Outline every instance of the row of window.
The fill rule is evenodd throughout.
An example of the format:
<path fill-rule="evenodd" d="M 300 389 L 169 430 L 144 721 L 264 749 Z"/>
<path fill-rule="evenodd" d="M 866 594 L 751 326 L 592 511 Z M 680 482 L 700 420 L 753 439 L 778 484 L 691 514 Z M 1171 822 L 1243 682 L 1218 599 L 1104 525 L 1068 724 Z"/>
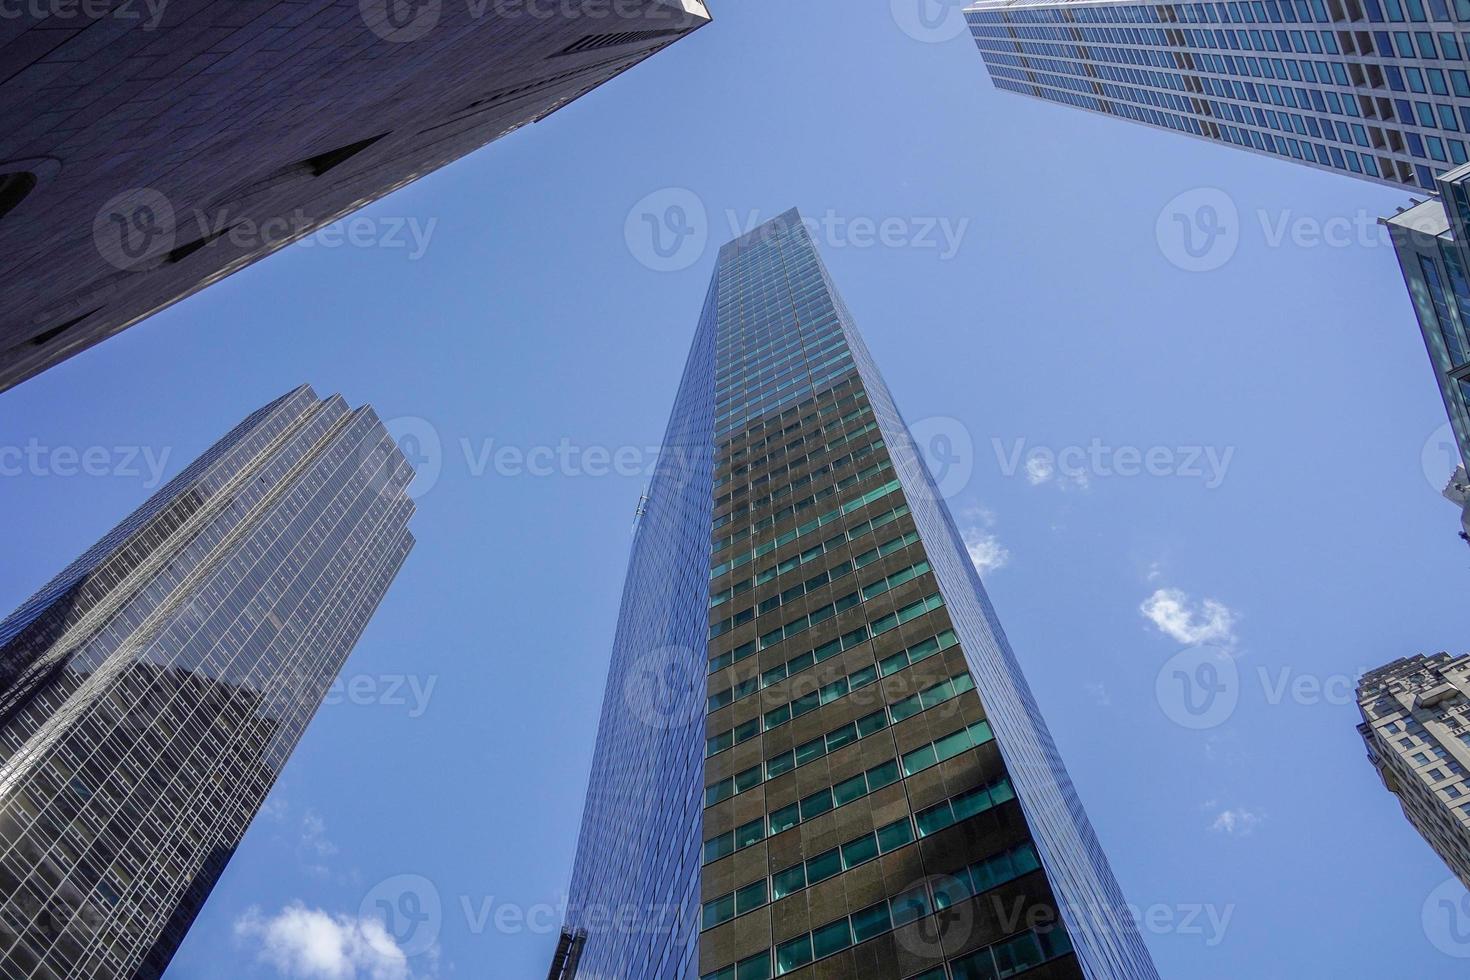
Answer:
<path fill-rule="evenodd" d="M 783 808 L 705 841 L 703 849 L 703 864 L 707 865 L 806 822 L 894 783 L 900 779 L 897 761 L 889 761 L 843 783 L 845 796 L 837 798 L 833 788 L 825 788 Z M 1008 777 L 1003 776 L 991 782 L 966 791 L 917 812 L 914 817 L 920 838 L 932 835 L 958 822 L 1015 799 L 1015 794 Z"/>
<path fill-rule="evenodd" d="M 713 550 L 718 551 L 726 547 L 728 543 L 739 541 L 768 529 L 846 490 L 856 484 L 893 469 L 892 461 L 885 458 L 814 493 L 772 512 L 767 516 L 747 525 L 743 530 L 712 542 Z"/>
<path fill-rule="evenodd" d="M 713 579 L 813 532 L 845 516 L 902 489 L 900 480 L 893 480 L 845 502 L 836 508 L 754 548 L 749 552 L 733 557 L 712 567 L 710 578 Z M 714 544 L 717 553 L 751 535 L 750 528 Z"/>
<path fill-rule="evenodd" d="M 752 789 L 853 742 L 882 730 L 930 707 L 935 707 L 974 688 L 967 674 L 945 680 L 890 707 L 889 712 L 877 711 L 735 775 L 707 785 L 704 806 L 711 806 Z M 900 760 L 906 776 L 937 761 L 943 761 L 965 750 L 988 742 L 993 737 L 988 722 L 982 721 L 905 754 Z"/>
<path fill-rule="evenodd" d="M 823 394 L 833 399 L 803 417 L 802 413 L 817 405 L 818 398 L 813 398 L 760 421 L 752 423 L 740 438 L 720 447 L 722 452 L 721 458 L 727 463 L 736 463 L 748 454 L 764 449 L 822 417 L 839 411 L 848 403 L 864 403 L 867 399 L 865 391 L 859 386 L 860 379 L 853 377 Z M 847 386 L 854 389 L 851 394 L 838 396 Z M 733 443 L 744 440 L 739 449 L 733 448 Z M 757 438 L 763 431 L 770 434 Z"/>
<path fill-rule="evenodd" d="M 973 688 L 973 680 L 965 673 L 896 702 L 771 759 L 766 762 L 766 779 L 770 779 L 868 735 Z M 707 739 L 706 759 L 761 734 L 764 717 L 758 716 L 734 728 Z"/>
<path fill-rule="evenodd" d="M 779 388 L 774 387 L 783 379 L 809 372 L 812 366 L 831 354 L 846 349 L 846 341 L 834 316 L 825 330 L 799 330 L 791 332 L 799 345 L 795 350 L 773 361 L 758 371 L 743 373 L 737 378 L 716 385 L 715 408 L 717 420 L 723 417 L 729 408 L 740 402 L 748 404 Z"/>
<path fill-rule="evenodd" d="M 744 517 L 753 510 L 757 510 L 777 501 L 823 477 L 831 475 L 858 462 L 884 447 L 884 441 L 880 438 L 848 454 L 843 455 L 813 469 L 801 477 L 790 479 L 764 495 L 745 502 L 715 520 L 712 525 L 712 530 L 716 530 L 730 522 Z M 771 481 L 772 476 L 766 476 L 727 495 L 728 500 L 739 497 Z M 815 454 L 810 459 L 798 461 L 781 468 L 788 472 L 773 474 L 779 479 L 814 458 Z M 877 422 L 872 422 L 853 435 L 860 437 L 878 428 Z"/>
<path fill-rule="evenodd" d="M 880 553 L 880 548 L 870 549 L 852 560 L 844 561 L 761 601 L 758 605 L 749 607 L 710 626 L 711 639 L 789 604 L 841 579 L 856 570 L 919 541 L 915 531 L 886 542 L 889 551 Z M 916 577 L 921 571 L 899 581 L 892 581 L 880 589 L 883 579 L 863 587 L 861 596 L 856 592 L 835 601 L 836 612 L 841 612 Z M 811 619 L 812 625 L 829 617 L 824 613 L 817 619 Z M 817 616 L 823 610 L 818 610 L 807 617 Z M 787 624 L 782 629 L 793 626 L 798 620 Z M 762 637 L 762 649 L 767 645 Z M 769 636 L 781 631 L 772 631 Z"/>
<path fill-rule="evenodd" d="M 819 664 L 826 660 L 880 635 L 869 630 L 870 623 L 863 623 L 855 629 L 804 653 L 796 655 L 784 663 L 764 672 L 760 687 L 766 688 L 800 670 L 805 670 L 813 664 Z M 714 673 L 757 654 L 756 641 L 749 641 L 721 654 L 710 662 L 710 674 Z M 747 693 L 732 693 L 730 701 L 737 701 Z M 900 655 L 907 655 L 907 651 L 900 652 L 882 662 L 887 663 Z M 900 620 L 904 624 L 920 613 L 915 613 Z M 911 607 L 906 606 L 899 613 L 906 613 Z M 893 627 L 887 626 L 883 632 Z"/>
<path fill-rule="evenodd" d="M 791 425 L 791 429 L 797 429 L 814 422 L 822 415 L 829 415 L 851 403 L 862 403 L 862 407 L 855 409 L 838 419 L 826 422 L 763 455 L 732 466 L 730 470 L 715 481 L 715 490 L 754 470 L 781 460 L 790 452 L 821 436 L 829 430 L 838 430 L 873 411 L 866 403 L 866 393 L 860 390 Z M 747 458 L 751 452 L 758 452 L 786 435 L 784 431 L 768 437 L 731 455 L 726 462 Z M 792 466 L 800 465 L 823 452 L 819 450 L 793 461 Z M 716 498 L 716 507 L 727 500 Z"/>
<path fill-rule="evenodd" d="M 1263 0 L 1247 2 L 1172 3 L 1168 4 L 1113 4 L 1083 7 L 1045 8 L 967 11 L 966 18 L 973 25 L 992 23 L 1055 23 L 1059 21 L 1089 24 L 1112 23 L 1152 24 L 1281 23 L 1338 23 L 1367 20 L 1378 23 L 1428 22 L 1423 0 L 1366 0 L 1343 0 L 1345 10 L 1334 0 L 1331 14 L 1323 0 Z M 1429 0 L 1429 10 L 1436 21 L 1470 21 L 1470 0 L 1454 0 L 1455 17 L 1451 17 L 1447 0 Z"/>
<path fill-rule="evenodd" d="M 946 973 L 946 967 L 936 967 L 908 980 L 999 980 L 1017 975 L 1073 951 L 1070 939 L 1059 923 L 1048 928 L 1029 931 L 950 962 Z"/>
<path fill-rule="evenodd" d="M 702 929 L 707 930 L 873 860 L 914 842 L 915 835 L 910 818 L 904 818 L 798 864 L 705 903 L 702 908 Z M 940 886 L 954 903 L 1014 880 L 1042 867 L 1034 847 L 1029 841 L 975 863 L 952 874 L 953 884 L 946 882 Z"/>
<path fill-rule="evenodd" d="M 756 586 L 762 585 L 817 559 L 889 524 L 911 512 L 906 504 L 902 504 L 837 534 L 830 538 L 782 561 L 763 568 L 750 578 L 744 579 L 711 597 L 711 608 L 716 607 Z"/>
<path fill-rule="evenodd" d="M 801 300 L 801 304 L 810 304 L 812 315 L 799 317 L 797 321 L 806 328 L 806 333 L 789 329 L 789 324 L 784 324 L 785 328 L 771 331 L 764 342 L 752 344 L 746 336 L 733 334 L 716 351 L 717 367 L 715 381 L 717 391 L 730 387 L 730 382 L 738 376 L 748 377 L 774 370 L 787 358 L 792 350 L 803 346 L 803 339 L 820 340 L 831 334 L 833 327 L 840 328 L 826 291 L 819 289 Z"/>
<path fill-rule="evenodd" d="M 749 420 L 774 411 L 784 405 L 812 392 L 820 392 L 827 386 L 841 379 L 844 375 L 853 370 L 852 352 L 848 351 L 822 365 L 814 368 L 810 382 L 757 406 L 750 406 L 746 412 L 716 429 L 716 439 L 722 439 L 733 432 L 746 428 Z"/>
<path fill-rule="evenodd" d="M 964 879 L 958 876 L 934 884 L 920 883 L 901 895 L 857 912 L 706 975 L 700 980 L 766 980 L 792 972 L 970 898 Z M 1059 924 L 1027 931 L 950 962 L 953 980 L 992 980 L 1009 977 L 1072 951 L 1070 941 Z M 945 967 L 938 967 L 912 980 L 945 980 Z"/>

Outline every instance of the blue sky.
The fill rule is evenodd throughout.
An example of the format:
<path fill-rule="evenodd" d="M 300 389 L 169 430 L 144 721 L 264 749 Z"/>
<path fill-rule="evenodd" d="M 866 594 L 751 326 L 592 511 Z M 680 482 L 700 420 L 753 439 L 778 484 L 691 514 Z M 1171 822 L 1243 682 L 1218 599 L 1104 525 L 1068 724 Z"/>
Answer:
<path fill-rule="evenodd" d="M 405 941 L 413 977 L 530 977 L 547 969 L 573 854 L 633 513 L 664 424 L 718 245 L 749 220 L 796 206 L 820 220 L 822 252 L 907 417 L 964 437 L 967 473 L 950 501 L 991 569 L 986 582 L 1162 973 L 1169 977 L 1446 975 L 1470 947 L 1435 914 L 1462 894 L 1377 781 L 1355 732 L 1351 685 L 1359 671 L 1405 654 L 1462 648 L 1466 563 L 1454 508 L 1436 495 L 1450 464 L 1439 442 L 1444 416 L 1391 251 L 1371 221 L 1408 200 L 1394 190 L 992 90 L 970 42 L 916 39 L 904 5 L 749 0 L 715 5 L 716 23 L 561 112 L 365 209 L 364 245 L 294 246 L 0 397 L 0 446 L 37 445 L 42 463 L 0 480 L 12 543 L 0 568 L 0 605 L 11 609 L 152 491 L 145 460 L 164 458 L 170 476 L 251 409 L 303 381 L 367 402 L 418 438 L 428 460 L 413 528 L 420 542 L 180 952 L 168 978 L 327 976 L 263 954 L 310 932 L 356 936 L 344 976 L 403 976 L 356 921 L 381 900 L 421 924 Z M 1170 680 L 1200 643 L 1227 650 L 1228 710 L 1189 716 Z M 1172 217 L 1213 206 L 1224 234 L 1193 260 Z M 665 263 L 640 231 L 642 213 L 675 218 L 695 234 Z M 108 475 L 67 475 L 59 447 L 106 449 Z"/>

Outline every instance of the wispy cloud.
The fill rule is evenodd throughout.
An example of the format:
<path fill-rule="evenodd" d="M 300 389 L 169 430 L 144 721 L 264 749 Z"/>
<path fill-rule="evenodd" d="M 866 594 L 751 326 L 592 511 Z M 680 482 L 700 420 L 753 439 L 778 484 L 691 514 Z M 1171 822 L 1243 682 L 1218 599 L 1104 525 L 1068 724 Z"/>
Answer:
<path fill-rule="evenodd" d="M 1234 629 L 1237 615 L 1224 604 L 1214 599 L 1207 598 L 1197 603 L 1181 590 L 1172 588 L 1163 588 L 1157 590 L 1141 604 L 1140 611 L 1158 629 L 1178 642 L 1187 645 L 1210 644 L 1233 646 L 1236 639 Z"/>
<path fill-rule="evenodd" d="M 1212 831 L 1238 837 L 1249 836 L 1262 822 L 1263 818 L 1261 814 L 1244 808 L 1228 808 L 1219 812 L 1215 817 L 1210 827 Z"/>
<path fill-rule="evenodd" d="M 1027 457 L 1024 467 L 1027 481 L 1034 486 L 1052 483 L 1059 489 L 1064 491 L 1072 489 L 1090 490 L 1090 476 L 1085 470 L 1075 467 L 1060 469 L 1050 454 L 1034 453 Z"/>
<path fill-rule="evenodd" d="M 411 980 L 407 956 L 387 932 L 382 922 L 375 919 L 358 919 L 340 914 L 333 916 L 319 909 L 309 909 L 297 901 L 270 918 L 263 916 L 258 908 L 251 908 L 235 924 L 235 934 L 241 940 L 256 946 L 258 959 L 274 968 L 280 976 L 294 980 Z"/>
<path fill-rule="evenodd" d="M 1089 682 L 1085 684 L 1085 688 L 1090 697 L 1100 706 L 1105 707 L 1112 706 L 1111 698 L 1105 684 L 1101 682 Z"/>
<path fill-rule="evenodd" d="M 1009 551 L 992 531 L 995 521 L 994 513 L 984 507 L 974 506 L 964 512 L 965 522 L 962 534 L 969 556 L 977 571 L 983 574 L 1002 568 L 1009 562 L 1011 556 Z"/>

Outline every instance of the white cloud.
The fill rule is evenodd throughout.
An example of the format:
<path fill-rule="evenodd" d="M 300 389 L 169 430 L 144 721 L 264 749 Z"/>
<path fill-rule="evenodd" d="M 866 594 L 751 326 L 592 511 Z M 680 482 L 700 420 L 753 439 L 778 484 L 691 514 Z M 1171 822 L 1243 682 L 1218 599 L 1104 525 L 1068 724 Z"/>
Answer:
<path fill-rule="evenodd" d="M 1166 588 L 1157 590 L 1141 604 L 1140 610 L 1159 630 L 1180 643 L 1194 645 L 1210 643 L 1231 646 L 1235 641 L 1234 629 L 1236 614 L 1221 602 L 1207 598 L 1196 605 L 1183 590 Z"/>
<path fill-rule="evenodd" d="M 1033 485 L 1038 485 L 1047 482 L 1055 476 L 1055 466 L 1049 458 L 1038 454 L 1033 454 L 1026 460 L 1025 467 L 1027 479 Z"/>
<path fill-rule="evenodd" d="M 338 847 L 327 837 L 325 821 L 316 811 L 309 810 L 303 815 L 301 843 L 303 847 L 313 854 L 324 858 L 338 853 Z"/>
<path fill-rule="evenodd" d="M 1261 815 L 1243 808 L 1224 809 L 1217 814 L 1210 828 L 1213 831 L 1233 836 L 1248 836 L 1260 825 L 1263 819 Z"/>
<path fill-rule="evenodd" d="M 1087 692 L 1099 706 L 1107 707 L 1112 705 L 1111 699 L 1104 683 L 1100 682 L 1089 682 L 1084 685 Z"/>
<path fill-rule="evenodd" d="M 281 976 L 295 980 L 408 980 L 411 976 L 406 955 L 387 932 L 381 921 L 374 919 L 358 920 L 346 915 L 332 916 L 319 909 L 308 909 L 298 901 L 266 919 L 256 907 L 251 909 L 234 924 L 237 938 L 259 944 L 258 958 L 276 969 Z"/>
<path fill-rule="evenodd" d="M 983 575 L 1003 567 L 1009 562 L 1011 554 L 990 529 L 995 523 L 994 513 L 985 508 L 976 506 L 966 510 L 965 515 L 967 523 L 962 534 L 969 556 L 977 571 Z"/>

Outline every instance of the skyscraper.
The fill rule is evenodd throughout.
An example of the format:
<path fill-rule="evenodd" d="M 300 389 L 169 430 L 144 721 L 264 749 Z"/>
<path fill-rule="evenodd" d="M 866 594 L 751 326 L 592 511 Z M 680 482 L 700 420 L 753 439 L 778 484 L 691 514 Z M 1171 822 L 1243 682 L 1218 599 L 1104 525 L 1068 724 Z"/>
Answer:
<path fill-rule="evenodd" d="M 720 253 L 630 557 L 572 883 L 566 927 L 550 976 L 756 980 L 773 976 L 891 978 L 1047 977 L 1151 978 L 1155 972 L 947 508 L 798 215 L 794 210 L 726 245 Z"/>
<path fill-rule="evenodd" d="M 1442 654 L 1404 658 L 1362 676 L 1357 693 L 1363 722 L 1358 726 L 1370 759 L 1388 790 L 1395 795 L 1409 821 L 1465 886 L 1470 887 L 1470 744 L 1470 657 Z"/>
<path fill-rule="evenodd" d="M 495 139 L 545 117 L 709 21 L 703 0 L 281 0 L 16 4 L 0 20 L 0 299 L 0 392 L 181 299 Z M 385 219 L 375 235 L 386 244 L 408 244 L 402 214 Z"/>
<path fill-rule="evenodd" d="M 406 525 L 414 506 L 404 493 L 412 471 L 369 406 L 350 410 L 339 395 L 323 400 L 303 386 L 252 414 L 0 624 L 0 976 L 38 980 L 159 978 L 414 542 Z"/>
<path fill-rule="evenodd" d="M 1458 465 L 1446 464 L 1445 496 L 1462 508 L 1462 533 L 1470 537 L 1470 483 L 1465 470 L 1470 464 L 1470 319 L 1470 188 L 1470 166 L 1459 167 L 1437 178 L 1439 195 L 1417 203 L 1384 220 L 1389 229 L 1450 424 L 1444 455 L 1458 460 Z"/>
<path fill-rule="evenodd" d="M 964 13 L 996 88 L 1118 117 L 1397 186 L 1433 188 L 1433 175 L 1470 159 L 1470 4 L 1459 0 L 1237 0 L 1201 3 L 1144 3 L 1133 0 L 977 0 Z"/>

